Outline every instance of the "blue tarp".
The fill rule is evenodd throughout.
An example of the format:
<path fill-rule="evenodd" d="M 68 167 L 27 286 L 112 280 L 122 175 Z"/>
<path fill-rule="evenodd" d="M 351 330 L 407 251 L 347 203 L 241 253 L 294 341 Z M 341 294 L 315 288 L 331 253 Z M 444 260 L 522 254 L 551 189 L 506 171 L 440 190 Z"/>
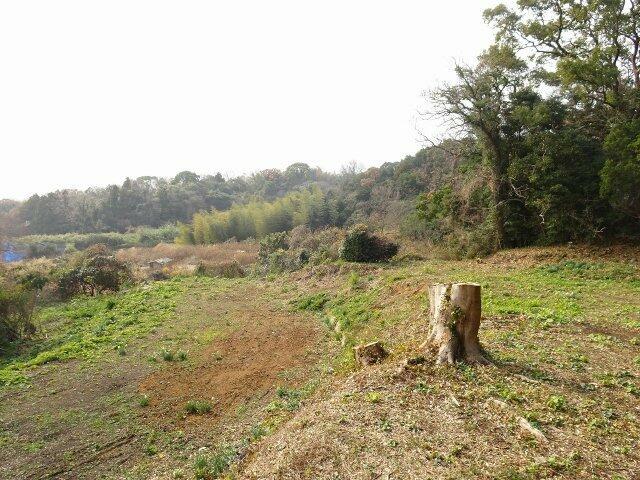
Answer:
<path fill-rule="evenodd" d="M 7 262 L 7 263 L 21 260 L 26 256 L 23 253 L 16 251 L 14 245 L 6 243 L 0 246 L 0 258 L 3 262 Z"/>

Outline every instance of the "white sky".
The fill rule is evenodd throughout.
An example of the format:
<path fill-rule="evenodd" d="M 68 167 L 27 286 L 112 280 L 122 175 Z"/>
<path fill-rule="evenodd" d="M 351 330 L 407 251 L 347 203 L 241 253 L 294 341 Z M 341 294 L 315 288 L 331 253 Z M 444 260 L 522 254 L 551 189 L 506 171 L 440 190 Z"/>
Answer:
<path fill-rule="evenodd" d="M 61 188 L 84 188 L 122 182 L 126 176 L 171 176 L 182 170 L 211 173 L 241 174 L 301 161 L 333 171 L 353 159 L 366 167 L 400 159 L 421 147 L 415 130 L 417 109 L 423 106 L 420 92 L 451 78 L 452 59 L 473 60 L 491 41 L 492 35 L 480 14 L 499 0 L 293 1 L 270 0 L 184 1 L 7 0 L 0 2 L 0 198 L 21 198 Z"/>

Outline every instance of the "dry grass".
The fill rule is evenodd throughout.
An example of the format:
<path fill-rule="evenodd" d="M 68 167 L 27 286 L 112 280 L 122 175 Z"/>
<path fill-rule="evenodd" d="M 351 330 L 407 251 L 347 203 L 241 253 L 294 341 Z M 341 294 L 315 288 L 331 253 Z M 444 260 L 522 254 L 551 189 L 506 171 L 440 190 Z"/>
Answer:
<path fill-rule="evenodd" d="M 328 299 L 321 310 L 313 309 L 320 317 L 343 316 L 352 321 L 344 332 L 358 343 L 379 339 L 392 351 L 384 365 L 356 371 L 345 378 L 339 375 L 277 432 L 263 439 L 240 467 L 240 479 L 367 479 L 378 478 L 435 479 L 460 478 L 513 480 L 572 479 L 636 480 L 640 465 L 637 449 L 640 439 L 638 399 L 640 395 L 640 296 L 640 272 L 635 248 L 560 247 L 548 249 L 511 250 L 483 260 L 419 262 L 381 267 L 381 271 L 351 275 L 339 269 L 324 277 L 297 275 L 296 291 L 282 282 L 292 300 L 322 291 Z M 426 364 L 399 370 L 402 360 L 425 353 L 418 348 L 427 333 L 425 288 L 429 283 L 447 280 L 472 281 L 483 284 L 483 318 L 481 341 L 495 362 L 490 367 L 435 367 L 433 356 L 427 353 Z M 545 436 L 540 439 L 526 429 L 522 425 L 531 425 Z"/>
<path fill-rule="evenodd" d="M 116 257 L 130 266 L 136 278 L 143 279 L 148 277 L 155 273 L 161 273 L 167 276 L 184 275 L 193 275 L 199 270 L 208 275 L 230 277 L 242 276 L 243 268 L 257 261 L 258 244 L 254 242 L 230 242 L 221 244 L 207 245 L 193 245 L 160 244 L 154 247 L 136 247 L 120 250 L 116 253 Z M 151 267 L 149 263 L 159 259 L 170 259 L 161 267 Z"/>
<path fill-rule="evenodd" d="M 240 265 L 247 265 L 256 261 L 258 246 L 255 242 L 230 242 L 221 244 L 209 245 L 188 245 L 166 244 L 162 243 L 152 248 L 144 247 L 134 247 L 117 251 L 116 255 L 119 260 L 136 265 L 147 264 L 152 261 L 161 258 L 171 258 L 173 263 L 196 263 L 200 261 L 219 263 L 236 260 Z"/>

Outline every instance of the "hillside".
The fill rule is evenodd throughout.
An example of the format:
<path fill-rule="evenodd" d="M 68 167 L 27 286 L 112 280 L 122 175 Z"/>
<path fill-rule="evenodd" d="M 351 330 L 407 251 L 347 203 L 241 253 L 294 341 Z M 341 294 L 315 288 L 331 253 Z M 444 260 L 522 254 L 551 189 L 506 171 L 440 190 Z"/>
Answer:
<path fill-rule="evenodd" d="M 387 265 L 328 263 L 277 276 L 234 279 L 180 276 L 97 297 L 79 297 L 68 303 L 46 306 L 37 312 L 38 335 L 20 350 L 1 358 L 0 474 L 4 478 L 272 478 L 498 478 L 510 479 L 589 478 L 633 479 L 640 467 L 638 417 L 640 361 L 640 252 L 636 249 L 569 248 L 510 250 L 481 261 L 404 260 Z M 483 287 L 483 320 L 479 337 L 494 363 L 487 367 L 434 367 L 432 355 L 418 348 L 426 336 L 426 284 L 446 280 L 476 281 Z M 392 355 L 379 366 L 358 369 L 353 363 L 350 345 L 375 339 L 383 340 Z M 422 355 L 426 358 L 402 369 L 404 360 Z M 328 319 L 341 325 L 337 335 Z M 522 421 L 536 430 L 523 429 Z"/>

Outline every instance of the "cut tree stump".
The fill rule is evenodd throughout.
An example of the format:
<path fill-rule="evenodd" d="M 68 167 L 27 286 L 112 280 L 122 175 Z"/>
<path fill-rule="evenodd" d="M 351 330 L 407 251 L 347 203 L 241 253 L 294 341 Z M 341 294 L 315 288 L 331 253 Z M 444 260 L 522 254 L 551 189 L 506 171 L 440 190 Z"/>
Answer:
<path fill-rule="evenodd" d="M 430 333 L 426 345 L 437 351 L 437 364 L 447 363 L 452 364 L 458 361 L 463 360 L 469 363 L 487 364 L 490 362 L 483 356 L 478 337 L 481 315 L 481 288 L 479 284 L 465 283 L 455 283 L 453 284 L 437 284 L 429 286 L 430 314 Z"/>
<path fill-rule="evenodd" d="M 356 362 L 362 366 L 366 366 L 378 363 L 388 356 L 388 355 L 381 342 L 377 341 L 371 343 L 354 347 L 354 354 Z"/>

